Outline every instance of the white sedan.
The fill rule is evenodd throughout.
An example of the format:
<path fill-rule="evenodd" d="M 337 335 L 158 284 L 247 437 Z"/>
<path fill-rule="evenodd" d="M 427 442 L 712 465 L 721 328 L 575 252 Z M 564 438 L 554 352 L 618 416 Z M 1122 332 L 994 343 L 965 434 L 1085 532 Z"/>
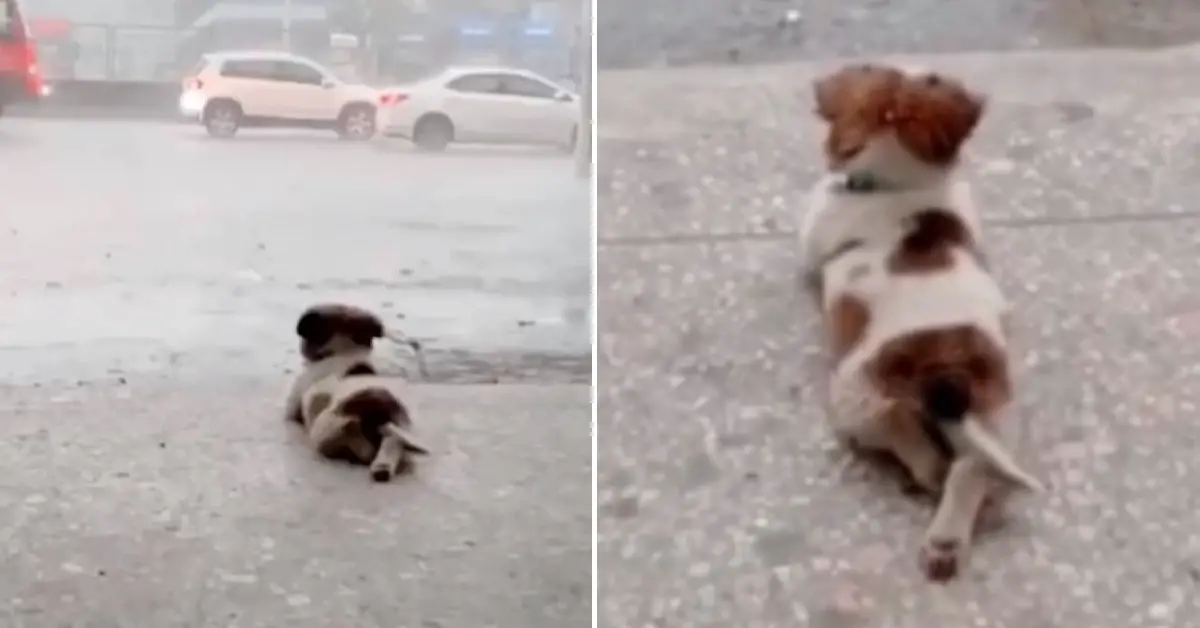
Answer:
<path fill-rule="evenodd" d="M 410 84 L 382 89 L 378 109 L 378 127 L 384 136 L 407 138 L 423 150 L 442 151 L 451 143 L 525 144 L 550 145 L 572 151 L 579 132 L 580 110 L 579 99 L 576 94 L 533 72 L 514 68 L 451 67 L 425 79 Z"/>

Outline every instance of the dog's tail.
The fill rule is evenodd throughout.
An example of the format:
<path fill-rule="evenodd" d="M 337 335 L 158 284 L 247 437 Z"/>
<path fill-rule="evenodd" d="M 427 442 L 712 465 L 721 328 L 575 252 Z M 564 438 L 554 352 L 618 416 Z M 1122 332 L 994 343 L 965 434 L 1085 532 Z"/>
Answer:
<path fill-rule="evenodd" d="M 944 374 L 931 377 L 921 385 L 921 400 L 930 436 L 938 447 L 951 455 L 969 452 L 987 461 L 993 470 L 1010 482 L 1035 492 L 1045 491 L 1045 487 L 1039 480 L 1021 468 L 991 432 L 970 412 L 972 401 L 969 383 L 964 378 Z"/>
<path fill-rule="evenodd" d="M 422 380 L 429 380 L 429 375 L 426 363 L 423 344 L 420 341 L 407 335 L 396 329 L 388 329 L 385 333 L 385 338 L 399 345 L 407 346 L 412 352 L 417 368 L 417 372 L 420 376 Z"/>

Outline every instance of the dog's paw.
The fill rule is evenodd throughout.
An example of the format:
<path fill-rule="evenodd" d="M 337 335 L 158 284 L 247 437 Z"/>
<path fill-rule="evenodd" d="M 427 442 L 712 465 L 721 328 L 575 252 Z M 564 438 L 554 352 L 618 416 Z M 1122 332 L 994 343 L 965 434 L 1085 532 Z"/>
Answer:
<path fill-rule="evenodd" d="M 956 577 L 965 564 L 966 559 L 967 543 L 961 539 L 946 537 L 932 537 L 926 540 L 920 551 L 919 560 L 922 571 L 928 579 L 937 582 L 946 582 Z"/>
<path fill-rule="evenodd" d="M 371 467 L 370 472 L 371 477 L 374 482 L 383 483 L 390 481 L 393 475 L 391 469 L 384 465 L 379 465 Z"/>

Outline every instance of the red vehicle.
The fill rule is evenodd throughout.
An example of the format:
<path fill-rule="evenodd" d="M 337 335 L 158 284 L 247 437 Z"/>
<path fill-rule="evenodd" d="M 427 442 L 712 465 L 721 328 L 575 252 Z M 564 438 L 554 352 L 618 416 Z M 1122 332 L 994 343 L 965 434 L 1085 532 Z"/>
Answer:
<path fill-rule="evenodd" d="M 22 101 L 36 101 L 44 94 L 44 84 L 37 62 L 35 43 L 21 14 L 18 0 L 0 0 L 0 113 L 10 104 Z"/>

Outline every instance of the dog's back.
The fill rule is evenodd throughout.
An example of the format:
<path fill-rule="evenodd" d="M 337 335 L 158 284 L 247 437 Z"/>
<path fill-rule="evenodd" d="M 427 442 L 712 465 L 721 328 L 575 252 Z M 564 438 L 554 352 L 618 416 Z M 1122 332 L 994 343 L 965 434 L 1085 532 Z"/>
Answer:
<path fill-rule="evenodd" d="M 348 375 L 356 376 L 377 374 L 377 370 L 371 359 L 370 349 L 359 349 L 336 354 L 315 361 L 307 362 L 293 383 L 287 397 L 285 415 L 289 420 L 305 425 L 312 414 L 304 409 L 304 400 L 316 388 L 329 387 L 336 381 Z"/>
<path fill-rule="evenodd" d="M 999 286 L 987 268 L 977 240 L 977 232 L 972 233 L 963 213 L 948 209 L 923 209 L 909 213 L 904 220 L 903 235 L 888 243 L 884 240 L 866 245 L 831 263 L 826 272 L 830 284 L 826 302 L 828 308 L 849 296 L 863 303 L 872 316 L 863 336 L 838 366 L 839 371 L 857 370 L 891 340 L 924 330 L 950 328 L 967 325 L 976 327 L 1002 349 L 1007 345 L 1003 323 L 1008 306 Z"/>
<path fill-rule="evenodd" d="M 861 293 L 878 290 L 882 282 L 889 281 L 893 254 L 913 232 L 913 219 L 932 208 L 945 208 L 964 225 L 971 240 L 978 241 L 981 228 L 969 186 L 965 181 L 949 179 L 942 185 L 919 189 L 857 193 L 846 190 L 842 176 L 828 176 L 813 188 L 807 213 L 803 217 L 800 231 L 802 263 L 807 273 L 819 280 L 818 302 L 825 311 L 838 296 L 847 293 Z"/>

